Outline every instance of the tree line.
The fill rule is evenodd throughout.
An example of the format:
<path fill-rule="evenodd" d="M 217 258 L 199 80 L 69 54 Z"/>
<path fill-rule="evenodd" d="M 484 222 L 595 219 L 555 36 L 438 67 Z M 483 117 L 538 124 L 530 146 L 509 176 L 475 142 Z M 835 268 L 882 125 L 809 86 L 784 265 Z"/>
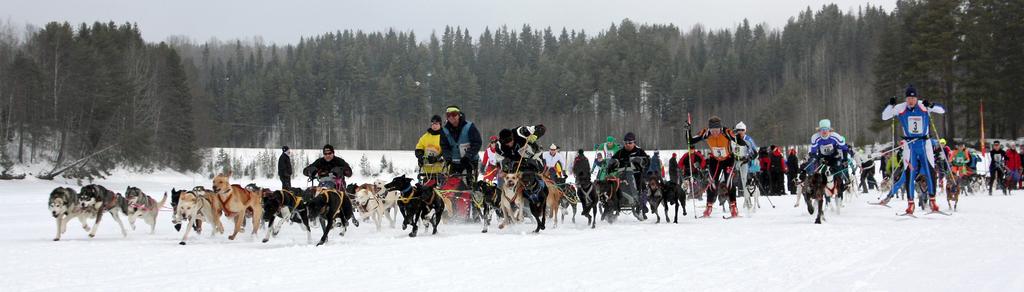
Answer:
<path fill-rule="evenodd" d="M 609 135 L 620 139 L 628 131 L 636 132 L 641 146 L 650 149 L 685 149 L 684 128 L 688 114 L 700 128 L 711 115 L 718 115 L 730 126 L 743 120 L 761 145 L 806 143 L 818 119 L 826 118 L 855 145 L 889 140 L 889 124 L 879 120 L 879 112 L 891 96 L 901 96 L 905 85 L 913 83 L 925 98 L 945 104 L 950 113 L 939 119 L 938 131 L 949 137 L 978 137 L 978 102 L 985 100 L 986 137 L 1022 136 L 1020 118 L 1015 118 L 1014 93 L 1024 89 L 1023 8 L 1019 0 L 934 0 L 930 1 L 899 1 L 891 12 L 871 5 L 845 12 L 834 5 L 801 11 L 779 29 L 744 21 L 732 29 L 682 28 L 668 24 L 642 24 L 626 19 L 601 31 L 501 26 L 476 33 L 454 26 L 422 38 L 411 32 L 342 30 L 300 39 L 295 45 L 265 44 L 258 39 L 196 43 L 180 36 L 155 45 L 143 42 L 135 25 L 50 23 L 19 38 L 12 29 L 0 30 L 0 96 L 6 100 L 0 125 L 8 155 L 20 162 L 31 160 L 72 161 L 111 147 L 83 164 L 106 170 L 115 162 L 140 167 L 168 166 L 175 169 L 196 169 L 204 147 L 271 147 L 316 148 L 330 142 L 340 149 L 412 149 L 433 114 L 440 114 L 446 105 L 459 105 L 487 137 L 502 128 L 526 124 L 545 124 L 549 130 L 543 141 L 569 148 L 589 148 Z"/>

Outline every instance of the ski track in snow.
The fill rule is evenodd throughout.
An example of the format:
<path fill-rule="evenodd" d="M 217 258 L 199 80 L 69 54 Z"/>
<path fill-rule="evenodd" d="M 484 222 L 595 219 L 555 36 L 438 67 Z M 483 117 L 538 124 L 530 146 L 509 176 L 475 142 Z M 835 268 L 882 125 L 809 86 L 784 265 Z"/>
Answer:
<path fill-rule="evenodd" d="M 253 238 L 250 225 L 236 241 L 228 241 L 226 235 L 192 234 L 188 246 L 178 246 L 181 234 L 173 230 L 169 211 L 160 212 L 155 235 L 148 234 L 148 226 L 140 220 L 124 239 L 109 214 L 103 218 L 96 238 L 90 239 L 77 221 L 71 221 L 60 243 L 51 241 L 56 228 L 47 208 L 48 193 L 56 186 L 78 187 L 67 181 L 40 181 L 30 178 L 23 181 L 0 181 L 0 251 L 0 286 L 3 291 L 257 291 L 328 288 L 350 291 L 478 291 L 482 289 L 533 291 L 656 291 L 1024 291 L 1020 266 L 1024 261 L 1024 221 L 1018 207 L 1024 205 L 1024 190 L 1010 196 L 964 195 L 958 212 L 950 216 L 920 214 L 918 219 L 894 216 L 906 203 L 894 201 L 892 209 L 864 204 L 879 197 L 876 193 L 850 196 L 840 216 L 828 211 L 825 224 L 815 226 L 805 207 L 791 208 L 794 196 L 772 197 L 778 208 L 770 208 L 765 197 L 758 213 L 733 220 L 721 220 L 717 204 L 711 219 L 694 219 L 690 201 L 678 224 L 639 222 L 624 213 L 613 226 L 599 221 L 596 231 L 589 228 L 580 214 L 575 225 L 568 220 L 535 235 L 530 222 L 499 231 L 494 220 L 487 234 L 480 234 L 480 224 L 442 224 L 436 236 L 421 227 L 419 238 L 409 238 L 400 228 L 377 231 L 369 221 L 340 238 L 334 230 L 325 246 L 314 248 L 298 225 L 284 225 L 279 236 L 261 244 L 266 228 Z M 98 182 L 120 193 L 130 182 L 158 200 L 170 188 L 192 187 L 195 181 L 210 186 L 206 178 L 160 174 L 117 177 Z M 275 180 L 257 180 L 262 186 L 279 186 Z M 318 240 L 321 230 L 313 228 L 313 238 Z"/>

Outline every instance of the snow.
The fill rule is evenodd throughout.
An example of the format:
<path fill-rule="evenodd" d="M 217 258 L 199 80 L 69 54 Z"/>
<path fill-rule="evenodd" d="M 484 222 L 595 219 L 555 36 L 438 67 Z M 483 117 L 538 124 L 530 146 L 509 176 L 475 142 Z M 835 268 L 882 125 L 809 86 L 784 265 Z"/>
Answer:
<path fill-rule="evenodd" d="M 181 235 L 170 225 L 170 212 L 161 212 L 155 234 L 149 235 L 143 221 L 124 239 L 110 216 L 105 216 L 96 238 L 90 239 L 77 222 L 71 222 L 61 241 L 53 243 L 55 224 L 47 209 L 48 192 L 60 185 L 78 189 L 74 181 L 41 181 L 32 177 L 19 181 L 0 181 L 0 260 L 0 285 L 3 291 L 192 291 L 317 291 L 326 287 L 355 291 L 478 291 L 486 289 L 500 291 L 655 291 L 1024 291 L 1020 267 L 1024 260 L 1024 215 L 1015 207 L 1024 205 L 1024 191 L 1014 191 L 1011 196 L 963 196 L 959 211 L 952 216 L 920 215 L 918 219 L 894 216 L 906 204 L 899 200 L 892 209 L 865 204 L 877 200 L 878 193 L 851 196 L 841 214 L 828 213 L 826 224 L 814 225 L 804 206 L 793 208 L 796 196 L 771 197 L 774 210 L 763 196 L 759 212 L 736 220 L 722 220 L 717 205 L 711 219 L 693 219 L 692 202 L 687 205 L 689 216 L 679 216 L 680 224 L 653 224 L 622 216 L 614 226 L 601 222 L 593 230 L 586 227 L 585 218 L 534 234 L 530 222 L 505 231 L 490 227 L 490 233 L 480 234 L 478 224 L 442 224 L 437 235 L 426 233 L 410 239 L 407 231 L 386 228 L 378 233 L 369 222 L 341 237 L 333 231 L 326 246 L 314 247 L 297 225 L 285 225 L 279 237 L 261 244 L 265 229 L 257 236 L 244 235 L 232 242 L 223 235 L 192 236 L 187 246 L 178 245 Z M 160 172 L 140 175 L 118 170 L 110 178 L 96 182 L 121 193 L 130 184 L 158 199 L 169 189 L 212 184 L 206 175 Z M 354 166 L 365 152 L 372 166 L 378 164 L 381 153 L 395 160 L 396 168 L 413 169 L 411 152 L 337 151 Z M 277 179 L 256 179 L 262 187 L 279 187 Z M 353 182 L 365 182 L 374 178 L 356 177 Z M 663 160 L 671 155 L 662 150 Z"/>

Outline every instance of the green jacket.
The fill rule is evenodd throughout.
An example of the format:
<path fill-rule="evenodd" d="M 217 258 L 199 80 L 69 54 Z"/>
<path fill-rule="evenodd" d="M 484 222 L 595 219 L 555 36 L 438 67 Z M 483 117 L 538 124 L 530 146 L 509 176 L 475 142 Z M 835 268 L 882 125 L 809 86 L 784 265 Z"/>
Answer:
<path fill-rule="evenodd" d="M 600 143 L 594 145 L 594 151 L 602 154 L 604 159 L 603 162 L 604 165 L 601 166 L 597 176 L 597 180 L 603 180 L 607 175 L 608 168 L 608 164 L 612 161 L 611 157 L 618 151 L 623 148 L 621 144 L 615 143 Z"/>

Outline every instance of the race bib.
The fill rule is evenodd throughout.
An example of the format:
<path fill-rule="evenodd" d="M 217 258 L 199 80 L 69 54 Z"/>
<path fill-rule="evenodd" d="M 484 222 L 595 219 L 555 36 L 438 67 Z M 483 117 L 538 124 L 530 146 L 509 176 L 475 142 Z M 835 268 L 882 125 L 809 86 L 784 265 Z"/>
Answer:
<path fill-rule="evenodd" d="M 712 155 L 716 157 L 717 158 L 726 158 L 728 153 L 726 148 L 722 147 L 713 147 L 711 149 L 712 151 Z"/>
<path fill-rule="evenodd" d="M 825 145 L 823 145 L 819 148 L 819 152 L 824 155 L 832 155 L 834 151 L 835 150 L 833 145 L 829 144 Z"/>
<path fill-rule="evenodd" d="M 923 134 L 925 130 L 923 117 L 919 116 L 912 116 L 908 118 L 908 130 L 910 134 L 918 135 Z"/>
<path fill-rule="evenodd" d="M 747 154 L 746 148 L 742 146 L 734 145 L 733 150 L 734 155 L 735 155 L 739 158 L 747 157 L 746 156 L 746 152 Z"/>

